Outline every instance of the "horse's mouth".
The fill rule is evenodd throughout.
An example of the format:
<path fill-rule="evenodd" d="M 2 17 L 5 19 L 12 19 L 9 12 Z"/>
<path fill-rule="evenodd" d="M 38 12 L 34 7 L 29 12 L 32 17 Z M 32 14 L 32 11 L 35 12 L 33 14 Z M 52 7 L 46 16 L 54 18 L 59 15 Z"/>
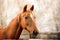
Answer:
<path fill-rule="evenodd" d="M 30 38 L 36 38 L 38 34 L 38 32 L 34 32 L 33 30 L 33 32 L 30 36 Z"/>

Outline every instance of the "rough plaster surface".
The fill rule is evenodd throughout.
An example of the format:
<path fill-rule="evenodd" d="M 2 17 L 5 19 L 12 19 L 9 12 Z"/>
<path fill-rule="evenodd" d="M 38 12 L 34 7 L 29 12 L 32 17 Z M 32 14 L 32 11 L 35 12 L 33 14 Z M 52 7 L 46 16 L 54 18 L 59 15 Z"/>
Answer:
<path fill-rule="evenodd" d="M 5 23 L 8 25 L 11 20 L 21 11 L 25 4 L 30 5 L 34 5 L 34 9 L 33 13 L 36 18 L 35 17 L 36 22 L 35 20 L 36 24 L 37 27 L 39 32 L 56 32 L 58 28 L 59 30 L 60 26 L 59 28 L 60 24 L 60 13 L 59 15 L 60 10 L 59 12 L 60 8 L 59 5 L 60 7 L 59 3 L 60 5 L 60 0 L 17 0 L 19 1 L 15 0 L 6 0 L 2 2 L 4 3 L 0 6 L 4 5 L 3 6 L 2 8 L 4 8 L 1 13 L 4 14 L 2 16 L 6 18 L 5 22 L 6 21 Z M 28 7 L 28 9 L 29 9 L 29 8 Z M 3 20 L 4 20 L 4 19 L 3 18 Z"/>

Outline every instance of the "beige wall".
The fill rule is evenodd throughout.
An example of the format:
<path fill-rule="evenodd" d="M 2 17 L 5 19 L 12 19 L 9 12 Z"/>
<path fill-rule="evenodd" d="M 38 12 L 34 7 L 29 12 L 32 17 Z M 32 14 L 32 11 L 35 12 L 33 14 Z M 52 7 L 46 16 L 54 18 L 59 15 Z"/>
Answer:
<path fill-rule="evenodd" d="M 4 10 L 6 9 L 6 6 L 4 6 L 5 2 L 6 1 L 0 0 L 0 26 L 2 27 L 6 25 L 6 14 L 4 14 Z"/>
<path fill-rule="evenodd" d="M 11 20 L 12 20 L 15 15 L 16 17 L 17 12 L 21 10 L 20 9 L 16 1 L 17 0 L 0 0 L 0 20 L 1 18 L 0 23 L 1 27 L 8 25 Z"/>
<path fill-rule="evenodd" d="M 25 0 L 20 0 L 19 2 L 20 2 L 20 4 L 22 7 L 23 5 L 28 4 L 28 5 L 33 4 L 34 5 L 34 12 L 33 13 L 34 13 L 34 15 L 36 17 L 36 24 L 39 31 L 39 32 L 56 32 L 57 31 L 57 28 L 59 30 L 60 29 L 60 25 L 59 25 L 60 24 L 60 20 L 59 19 L 60 18 L 60 0 L 27 0 L 25 1 Z M 22 4 L 24 4 L 22 5 Z M 59 16 L 59 17 L 58 17 Z"/>
<path fill-rule="evenodd" d="M 9 23 L 16 15 L 17 14 L 19 13 L 24 6 L 25 4 L 30 5 L 32 5 L 33 3 L 34 7 L 34 12 L 33 12 L 36 18 L 36 24 L 39 31 L 40 32 L 48 32 L 52 31 L 50 32 L 55 31 L 53 32 L 57 31 L 57 27 L 58 28 L 60 29 L 60 13 L 59 15 L 60 11 L 60 7 L 59 3 L 60 5 L 60 0 L 17 0 L 19 1 L 15 0 L 7 0 L 3 1 L 5 0 L 0 0 L 0 5 L 1 3 L 0 8 L 0 17 L 1 21 L 0 19 L 0 25 L 4 26 L 9 24 Z"/>

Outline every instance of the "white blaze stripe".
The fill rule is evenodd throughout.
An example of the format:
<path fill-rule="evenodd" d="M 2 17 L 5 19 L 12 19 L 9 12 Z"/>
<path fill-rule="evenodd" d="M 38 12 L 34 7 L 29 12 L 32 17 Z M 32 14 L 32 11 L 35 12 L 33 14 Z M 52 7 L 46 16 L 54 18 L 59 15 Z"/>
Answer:
<path fill-rule="evenodd" d="M 31 14 L 30 15 L 30 16 L 33 20 L 33 15 Z"/>

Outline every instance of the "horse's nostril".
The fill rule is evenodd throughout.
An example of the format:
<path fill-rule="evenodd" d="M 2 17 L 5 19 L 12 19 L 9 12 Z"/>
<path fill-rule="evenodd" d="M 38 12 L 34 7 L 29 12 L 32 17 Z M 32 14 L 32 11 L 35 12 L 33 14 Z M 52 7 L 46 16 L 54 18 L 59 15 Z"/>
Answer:
<path fill-rule="evenodd" d="M 30 34 L 30 38 L 37 38 L 38 32 L 34 31 L 33 31 L 31 36 Z"/>
<path fill-rule="evenodd" d="M 34 32 L 33 30 L 33 34 L 36 35 L 38 34 L 38 32 Z"/>

